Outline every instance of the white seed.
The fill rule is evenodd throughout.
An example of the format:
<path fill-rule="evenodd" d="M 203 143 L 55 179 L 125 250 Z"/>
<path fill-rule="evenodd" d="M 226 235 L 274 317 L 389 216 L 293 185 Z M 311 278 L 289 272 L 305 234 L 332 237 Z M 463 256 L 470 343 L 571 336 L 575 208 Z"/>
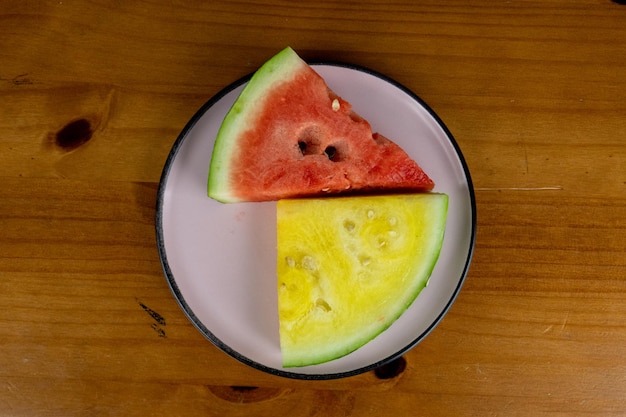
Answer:
<path fill-rule="evenodd" d="M 302 265 L 305 269 L 309 271 L 313 271 L 317 270 L 317 262 L 312 256 L 306 255 L 302 258 Z"/>
<path fill-rule="evenodd" d="M 286 262 L 289 267 L 295 267 L 296 263 L 294 259 L 292 257 L 288 256 L 285 259 Z"/>
<path fill-rule="evenodd" d="M 334 99 L 332 102 L 332 110 L 336 112 L 337 111 L 340 109 L 340 103 L 338 99 Z"/>
<path fill-rule="evenodd" d="M 394 230 L 390 230 L 388 233 L 388 235 L 392 237 L 396 237 L 397 236 L 397 232 Z"/>
<path fill-rule="evenodd" d="M 367 216 L 369 219 L 373 219 L 375 215 L 375 212 L 372 210 L 368 210 L 367 212 Z"/>
<path fill-rule="evenodd" d="M 320 190 L 323 192 L 329 192 L 330 188 L 328 187 L 326 187 Z"/>
<path fill-rule="evenodd" d="M 390 217 L 389 217 L 388 221 L 389 225 L 394 226 L 397 224 L 397 220 L 396 217 L 392 217 L 394 216 Z"/>
<path fill-rule="evenodd" d="M 370 264 L 371 262 L 371 258 L 367 256 L 361 256 L 359 259 L 361 265 L 366 266 Z"/>
<path fill-rule="evenodd" d="M 355 228 L 355 224 L 353 221 L 349 220 L 345 220 L 343 223 L 344 228 L 349 232 L 352 232 Z"/>

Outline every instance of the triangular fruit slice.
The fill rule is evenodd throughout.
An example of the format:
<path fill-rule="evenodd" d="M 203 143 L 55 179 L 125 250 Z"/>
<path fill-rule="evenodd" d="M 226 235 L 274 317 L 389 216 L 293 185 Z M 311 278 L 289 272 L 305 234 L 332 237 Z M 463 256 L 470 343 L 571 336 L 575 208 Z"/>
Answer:
<path fill-rule="evenodd" d="M 433 188 L 433 182 L 413 160 L 397 145 L 379 134 L 373 133 L 369 123 L 354 112 L 350 104 L 331 91 L 323 79 L 290 48 L 286 48 L 264 64 L 252 77 L 225 117 L 217 135 L 212 156 L 208 181 L 208 196 L 222 202 L 264 201 L 358 191 L 394 191 L 429 190 Z"/>
<path fill-rule="evenodd" d="M 277 235 L 278 243 L 277 266 L 280 343 L 284 367 L 297 367 L 323 363 L 343 356 L 359 348 L 388 328 L 412 303 L 427 283 L 441 250 L 446 223 L 448 195 L 435 193 L 418 193 L 393 195 L 282 200 L 277 203 Z"/>

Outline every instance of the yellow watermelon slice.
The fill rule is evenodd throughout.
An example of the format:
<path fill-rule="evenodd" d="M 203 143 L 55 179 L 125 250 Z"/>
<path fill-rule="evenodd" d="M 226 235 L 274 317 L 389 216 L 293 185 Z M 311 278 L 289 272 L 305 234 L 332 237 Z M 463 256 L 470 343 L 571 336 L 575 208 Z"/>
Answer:
<path fill-rule="evenodd" d="M 290 48 L 286 48 L 268 61 L 254 74 L 224 119 L 216 138 L 211 161 L 208 180 L 208 195 L 221 202 L 264 201 L 307 196 L 315 196 L 360 191 L 415 191 L 432 190 L 434 183 L 416 163 L 396 144 L 379 134 L 373 133 L 369 123 L 354 112 L 350 104 L 330 90 L 323 79 Z"/>
<path fill-rule="evenodd" d="M 277 265 L 280 342 L 284 368 L 318 364 L 339 358 L 361 347 L 389 327 L 412 303 L 427 283 L 441 250 L 446 221 L 448 198 L 446 194 L 423 193 L 417 194 L 281 200 L 277 204 L 277 232 L 278 242 Z"/>

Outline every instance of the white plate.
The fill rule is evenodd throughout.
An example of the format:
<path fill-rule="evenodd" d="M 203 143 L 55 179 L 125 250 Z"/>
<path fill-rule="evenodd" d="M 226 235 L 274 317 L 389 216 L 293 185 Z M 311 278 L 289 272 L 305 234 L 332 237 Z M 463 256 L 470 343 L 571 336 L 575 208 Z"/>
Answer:
<path fill-rule="evenodd" d="M 215 345 L 241 362 L 270 373 L 287 377 L 309 379 L 329 379 L 354 375 L 373 369 L 399 357 L 417 344 L 438 324 L 452 304 L 464 281 L 473 251 L 476 219 L 474 194 L 468 169 L 454 139 L 442 122 L 422 100 L 393 80 L 363 68 L 338 64 L 325 63 L 312 65 L 325 79 L 329 87 L 352 104 L 355 111 L 368 120 L 374 130 L 395 141 L 414 159 L 436 183 L 435 191 L 449 194 L 449 213 L 442 251 L 429 283 L 409 309 L 386 331 L 358 350 L 342 358 L 323 364 L 299 368 L 282 369 L 279 343 L 276 281 L 276 234 L 275 203 L 222 204 L 207 197 L 207 175 L 215 137 L 222 120 L 249 78 L 243 79 L 226 88 L 206 103 L 193 117 L 178 137 L 165 164 L 158 193 L 156 221 L 157 242 L 165 275 L 176 299 L 193 324 Z"/>

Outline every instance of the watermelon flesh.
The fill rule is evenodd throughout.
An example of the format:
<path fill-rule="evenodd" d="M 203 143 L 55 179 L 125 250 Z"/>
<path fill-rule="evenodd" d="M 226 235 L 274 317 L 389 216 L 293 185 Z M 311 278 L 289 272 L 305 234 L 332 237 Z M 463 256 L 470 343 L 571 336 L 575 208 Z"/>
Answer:
<path fill-rule="evenodd" d="M 426 285 L 441 251 L 447 217 L 448 195 L 439 193 L 418 193 L 412 194 L 282 200 L 277 203 L 277 273 L 280 344 L 284 367 L 308 366 L 337 359 L 363 346 L 394 323 L 412 303 Z"/>
<path fill-rule="evenodd" d="M 424 191 L 433 189 L 434 183 L 414 161 L 397 145 L 379 133 L 373 133 L 369 123 L 352 110 L 352 106 L 328 88 L 324 80 L 290 48 L 286 48 L 261 67 L 253 76 L 225 118 L 217 135 L 209 172 L 208 195 L 221 202 L 265 201 L 352 192 L 383 191 Z"/>

